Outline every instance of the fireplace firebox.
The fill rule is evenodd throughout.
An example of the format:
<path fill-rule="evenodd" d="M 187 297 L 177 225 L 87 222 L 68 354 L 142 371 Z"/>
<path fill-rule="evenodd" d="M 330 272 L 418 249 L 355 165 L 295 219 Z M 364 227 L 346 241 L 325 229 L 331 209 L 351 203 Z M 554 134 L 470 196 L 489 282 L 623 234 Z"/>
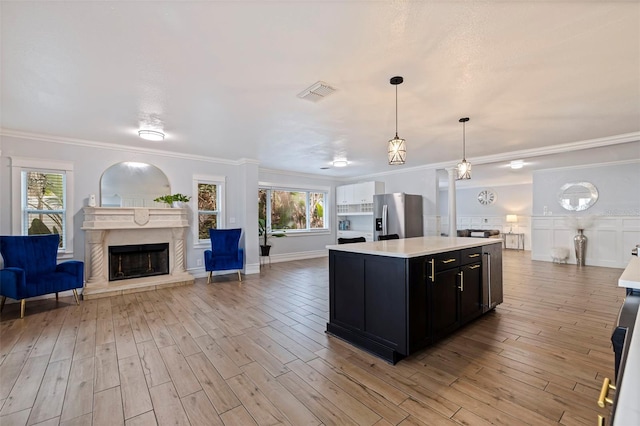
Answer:
<path fill-rule="evenodd" d="M 169 243 L 158 243 L 156 244 L 145 244 L 113 246 L 109 246 L 109 281 L 113 281 L 152 276 L 169 274 Z"/>

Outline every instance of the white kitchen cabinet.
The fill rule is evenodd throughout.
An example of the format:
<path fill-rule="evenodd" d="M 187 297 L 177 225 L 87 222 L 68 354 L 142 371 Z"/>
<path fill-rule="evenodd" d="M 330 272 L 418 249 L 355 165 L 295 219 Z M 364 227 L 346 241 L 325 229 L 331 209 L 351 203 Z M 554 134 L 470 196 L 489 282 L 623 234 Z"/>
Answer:
<path fill-rule="evenodd" d="M 352 199 L 353 201 L 353 194 L 354 190 L 353 185 L 344 185 L 336 187 L 336 201 L 337 205 L 346 205 L 353 204 Z"/>
<path fill-rule="evenodd" d="M 352 198 L 353 204 L 373 204 L 373 196 L 376 194 L 380 194 L 384 193 L 384 183 L 382 182 L 368 181 L 370 182 L 364 182 L 353 185 L 353 194 Z"/>
<path fill-rule="evenodd" d="M 384 182 L 379 182 L 371 181 L 369 182 L 365 182 L 354 184 L 338 186 L 336 189 L 336 201 L 337 205 L 352 205 L 373 204 L 373 195 L 384 193 Z"/>
<path fill-rule="evenodd" d="M 346 238 L 365 237 L 367 241 L 373 241 L 373 199 L 375 194 L 380 194 L 384 193 L 384 183 L 371 181 L 354 184 L 338 186 L 336 189 L 336 203 L 337 219 L 336 224 L 338 225 L 337 238 Z M 342 228 L 344 224 L 348 225 L 346 229 Z"/>

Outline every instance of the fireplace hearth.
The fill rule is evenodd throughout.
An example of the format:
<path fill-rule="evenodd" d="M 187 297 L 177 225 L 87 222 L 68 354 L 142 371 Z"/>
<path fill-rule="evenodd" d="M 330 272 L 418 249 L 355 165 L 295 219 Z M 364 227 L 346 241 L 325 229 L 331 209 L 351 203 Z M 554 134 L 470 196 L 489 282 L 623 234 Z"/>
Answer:
<path fill-rule="evenodd" d="M 161 243 L 159 244 L 142 244 L 115 246 L 109 246 L 109 281 L 113 281 L 169 274 L 169 243 Z"/>

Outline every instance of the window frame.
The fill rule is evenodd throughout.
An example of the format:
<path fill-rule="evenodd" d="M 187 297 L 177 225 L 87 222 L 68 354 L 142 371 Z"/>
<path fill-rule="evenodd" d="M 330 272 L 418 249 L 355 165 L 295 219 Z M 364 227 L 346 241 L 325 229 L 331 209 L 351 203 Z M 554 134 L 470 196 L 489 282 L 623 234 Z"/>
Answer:
<path fill-rule="evenodd" d="M 23 172 L 58 173 L 63 175 L 64 195 L 64 209 L 63 218 L 64 224 L 61 237 L 63 241 L 63 247 L 58 249 L 57 259 L 73 259 L 74 231 L 73 219 L 75 210 L 74 199 L 74 166 L 72 162 L 21 157 L 10 157 L 11 163 L 11 196 L 12 234 L 17 235 L 24 235 L 29 226 L 24 222 L 29 212 L 26 208 L 26 185 L 23 181 Z"/>
<path fill-rule="evenodd" d="M 218 210 L 216 211 L 217 217 L 217 223 L 218 229 L 222 229 L 226 226 L 225 215 L 225 196 L 226 176 L 206 175 L 193 175 L 193 195 L 192 200 L 194 200 L 193 215 L 193 231 L 194 247 L 210 247 L 210 239 L 199 239 L 199 215 L 209 211 L 200 211 L 198 207 L 198 184 L 213 184 L 217 186 L 217 204 Z"/>
<path fill-rule="evenodd" d="M 264 182 L 258 182 L 258 190 L 267 190 L 267 199 L 270 200 L 271 191 L 304 192 L 306 195 L 306 229 L 273 229 L 271 225 L 271 204 L 268 200 L 266 207 L 266 222 L 267 232 L 283 232 L 289 235 L 302 235 L 325 234 L 330 232 L 330 214 L 329 216 L 331 187 L 308 185 L 301 186 L 299 185 L 293 185 Z M 310 207 L 309 203 L 310 193 L 323 193 L 325 202 L 324 211 L 324 227 L 320 228 L 310 228 Z"/>

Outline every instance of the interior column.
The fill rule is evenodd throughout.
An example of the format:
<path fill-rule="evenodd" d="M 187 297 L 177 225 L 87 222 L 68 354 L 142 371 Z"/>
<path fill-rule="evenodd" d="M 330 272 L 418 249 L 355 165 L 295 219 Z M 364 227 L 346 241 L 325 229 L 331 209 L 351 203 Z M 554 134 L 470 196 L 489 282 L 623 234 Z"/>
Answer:
<path fill-rule="evenodd" d="M 449 180 L 448 187 L 448 200 L 449 222 L 449 236 L 453 237 L 457 236 L 457 227 L 456 204 L 456 183 L 455 168 L 448 168 L 447 171 Z"/>

